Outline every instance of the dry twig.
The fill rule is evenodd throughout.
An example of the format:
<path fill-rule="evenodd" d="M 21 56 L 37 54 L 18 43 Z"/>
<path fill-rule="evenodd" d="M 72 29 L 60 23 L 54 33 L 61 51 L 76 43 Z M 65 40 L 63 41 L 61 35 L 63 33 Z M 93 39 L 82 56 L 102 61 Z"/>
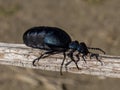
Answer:
<path fill-rule="evenodd" d="M 41 50 L 35 49 L 30 48 L 22 44 L 14 44 L 4 43 L 0 43 L 0 64 L 3 64 L 17 66 L 29 68 L 34 68 L 44 70 L 59 71 L 63 56 L 62 54 L 58 54 L 52 55 L 50 57 L 42 59 L 39 61 L 39 65 L 35 67 L 35 66 L 32 65 L 32 61 L 36 58 L 41 54 Z M 105 76 L 109 77 L 120 78 L 120 56 L 101 55 L 100 56 L 100 57 L 103 63 L 102 67 L 100 63 L 100 62 L 96 61 L 98 60 L 92 59 L 90 60 L 88 57 L 87 62 L 86 64 L 82 59 L 78 62 L 79 67 L 83 70 L 78 70 L 73 62 L 68 66 L 68 72 L 80 74 L 87 74 L 92 75 Z M 68 57 L 65 63 L 70 59 Z M 63 66 L 63 71 L 65 71 L 65 69 Z"/>

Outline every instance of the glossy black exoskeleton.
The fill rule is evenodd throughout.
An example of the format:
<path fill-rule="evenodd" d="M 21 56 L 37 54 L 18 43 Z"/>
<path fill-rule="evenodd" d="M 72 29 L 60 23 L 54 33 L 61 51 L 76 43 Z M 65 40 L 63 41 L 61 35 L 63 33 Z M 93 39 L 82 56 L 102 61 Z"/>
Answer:
<path fill-rule="evenodd" d="M 39 27 L 35 27 L 31 28 L 24 33 L 23 38 L 24 43 L 28 46 L 34 48 L 46 50 L 46 52 L 42 54 L 41 55 L 41 56 L 35 59 L 34 58 L 33 64 L 35 67 L 35 62 L 40 60 L 41 58 L 48 57 L 50 55 L 59 53 L 63 53 L 64 57 L 62 62 L 61 65 L 60 72 L 62 75 L 62 69 L 64 62 L 66 58 L 66 54 L 69 58 L 70 56 L 71 61 L 69 61 L 69 62 L 65 64 L 66 69 L 67 69 L 67 65 L 68 65 L 73 61 L 78 69 L 80 69 L 77 64 L 78 61 L 80 60 L 79 55 L 82 55 L 82 57 L 86 63 L 86 61 L 84 57 L 89 54 L 91 53 L 91 57 L 95 56 L 97 60 L 99 60 L 101 62 L 98 58 L 98 54 L 94 54 L 88 51 L 90 50 L 87 49 L 93 49 L 101 51 L 104 53 L 105 53 L 104 51 L 99 48 L 93 48 L 87 47 L 85 43 L 83 42 L 79 43 L 78 41 L 72 41 L 70 36 L 64 31 L 62 29 L 55 27 L 41 26 Z M 75 60 L 73 56 L 73 53 L 76 51 L 78 51 L 78 54 L 76 56 L 78 60 Z M 68 51 L 68 54 L 65 53 Z"/>

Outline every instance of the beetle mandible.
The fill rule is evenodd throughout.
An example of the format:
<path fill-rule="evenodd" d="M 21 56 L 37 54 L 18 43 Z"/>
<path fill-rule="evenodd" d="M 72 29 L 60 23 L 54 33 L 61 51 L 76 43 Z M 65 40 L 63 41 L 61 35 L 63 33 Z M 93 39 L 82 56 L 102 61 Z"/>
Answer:
<path fill-rule="evenodd" d="M 62 64 L 61 62 L 60 73 L 62 76 L 62 68 L 64 64 L 65 58 L 66 60 L 66 54 L 71 60 L 67 63 L 65 65 L 66 69 L 68 64 L 69 65 L 72 61 L 76 64 L 77 69 L 80 69 L 77 63 L 78 62 L 80 58 L 79 57 L 80 54 L 82 54 L 82 57 L 85 62 L 86 62 L 85 58 L 84 57 L 89 54 L 91 54 L 91 56 L 89 57 L 91 57 L 95 56 L 97 60 L 99 60 L 101 62 L 98 58 L 99 55 L 98 54 L 94 54 L 90 52 L 89 53 L 89 49 L 99 50 L 100 51 L 104 53 L 105 53 L 102 49 L 98 48 L 95 48 L 87 47 L 85 43 L 84 42 L 80 42 L 80 43 L 77 41 L 72 41 L 70 36 L 63 30 L 59 28 L 55 27 L 44 26 L 41 26 L 37 27 L 33 27 L 29 29 L 24 33 L 23 38 L 23 42 L 28 46 L 34 48 L 46 50 L 46 52 L 42 54 L 37 58 L 33 60 L 33 66 L 37 66 L 35 64 L 35 62 L 40 60 L 41 58 L 49 56 L 50 55 L 56 54 L 59 53 L 63 53 L 64 58 L 63 59 Z M 78 54 L 76 56 L 78 60 L 75 60 L 73 56 L 73 53 L 76 51 L 78 51 Z M 66 52 L 69 51 L 69 52 L 67 55 Z M 46 54 L 47 56 L 45 56 Z"/>

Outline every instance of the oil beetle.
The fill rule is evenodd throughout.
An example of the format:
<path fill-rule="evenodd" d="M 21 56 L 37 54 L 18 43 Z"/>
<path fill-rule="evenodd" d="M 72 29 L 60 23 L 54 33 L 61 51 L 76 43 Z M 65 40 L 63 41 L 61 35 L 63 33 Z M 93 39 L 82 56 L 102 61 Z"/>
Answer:
<path fill-rule="evenodd" d="M 91 54 L 91 56 L 89 57 L 91 57 L 95 56 L 97 60 L 101 61 L 98 58 L 98 54 L 94 54 L 90 52 L 89 53 L 89 49 L 93 49 L 98 50 L 104 53 L 105 53 L 102 49 L 98 48 L 95 48 L 87 47 L 85 43 L 83 42 L 79 43 L 78 41 L 72 41 L 70 36 L 64 31 L 61 29 L 56 27 L 41 26 L 37 27 L 33 27 L 29 29 L 24 33 L 23 38 L 24 43 L 28 46 L 34 48 L 46 50 L 46 52 L 40 55 L 41 56 L 33 60 L 33 66 L 37 66 L 35 64 L 36 61 L 38 61 L 42 58 L 48 57 L 48 56 L 59 53 L 63 53 L 64 58 L 63 59 L 62 64 L 61 62 L 60 73 L 62 76 L 62 68 L 64 64 L 64 62 L 66 58 L 67 55 L 71 60 L 65 64 L 66 69 L 67 69 L 67 65 L 68 65 L 73 61 L 75 64 L 77 68 L 77 69 L 81 69 L 78 66 L 77 62 L 80 60 L 79 55 L 83 55 L 80 57 L 82 57 L 85 62 L 86 62 L 86 61 L 84 57 L 89 54 Z M 78 60 L 76 60 L 74 59 L 73 54 L 76 51 L 78 51 L 78 54 L 76 56 Z M 68 51 L 68 54 L 65 53 Z"/>

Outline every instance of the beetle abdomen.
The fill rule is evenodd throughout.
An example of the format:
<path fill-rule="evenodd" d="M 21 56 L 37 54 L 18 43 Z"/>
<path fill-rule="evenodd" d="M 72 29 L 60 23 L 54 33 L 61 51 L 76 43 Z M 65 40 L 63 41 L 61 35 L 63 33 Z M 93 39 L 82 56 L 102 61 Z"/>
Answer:
<path fill-rule="evenodd" d="M 55 27 L 46 27 L 42 26 L 40 27 L 34 27 L 25 32 L 23 36 L 23 40 L 26 45 L 30 47 L 42 49 L 48 49 L 63 48 L 68 48 L 69 43 L 71 42 L 71 38 L 70 37 L 67 33 L 60 29 Z"/>

